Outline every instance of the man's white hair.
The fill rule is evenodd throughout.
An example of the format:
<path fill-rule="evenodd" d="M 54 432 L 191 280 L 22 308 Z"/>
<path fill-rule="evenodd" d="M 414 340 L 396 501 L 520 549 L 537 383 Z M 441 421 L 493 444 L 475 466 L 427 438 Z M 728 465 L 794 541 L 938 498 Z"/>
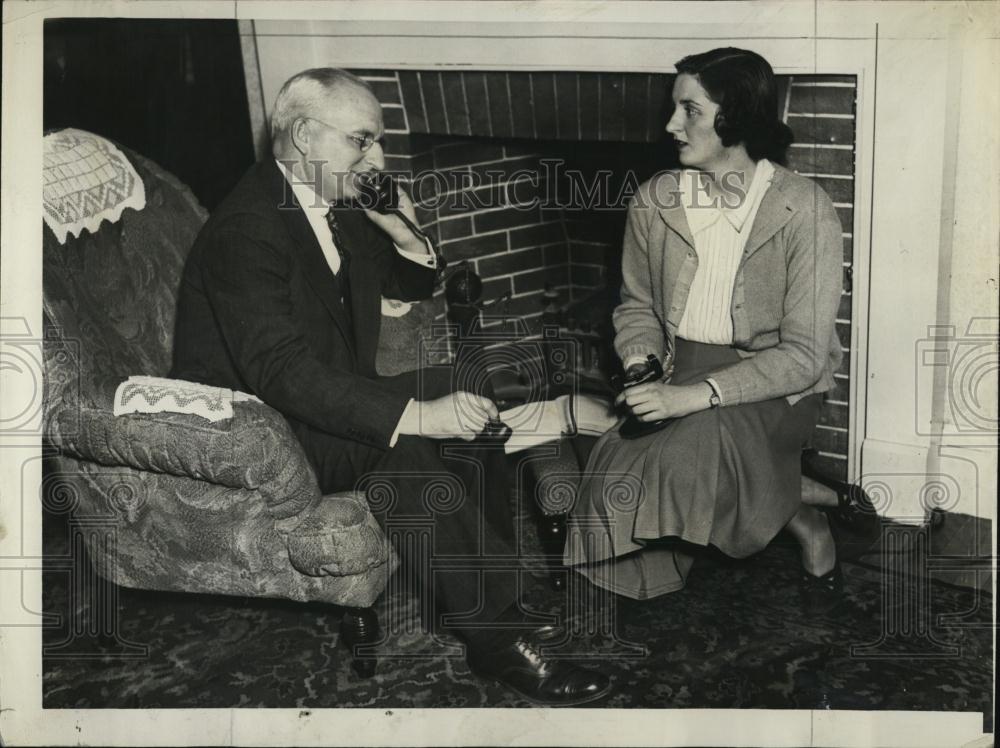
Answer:
<path fill-rule="evenodd" d="M 353 74 L 341 69 L 331 68 L 313 68 L 298 73 L 284 83 L 276 98 L 271 119 L 271 130 L 272 142 L 288 130 L 296 118 L 310 116 L 320 106 L 324 98 L 341 86 L 348 85 L 355 85 L 371 91 L 370 85 Z"/>

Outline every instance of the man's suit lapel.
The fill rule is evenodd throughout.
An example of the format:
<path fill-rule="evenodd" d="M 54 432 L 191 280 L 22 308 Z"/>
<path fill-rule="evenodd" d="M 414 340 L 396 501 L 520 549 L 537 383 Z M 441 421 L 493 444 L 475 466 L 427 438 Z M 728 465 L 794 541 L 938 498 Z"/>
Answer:
<path fill-rule="evenodd" d="M 271 196 L 291 235 L 307 281 L 331 315 L 341 332 L 347 344 L 353 351 L 355 347 L 354 338 L 346 312 L 341 302 L 339 285 L 326 260 L 310 224 L 286 180 L 276 164 L 265 165 L 265 176 Z"/>
<path fill-rule="evenodd" d="M 339 208 L 336 211 L 342 240 L 351 257 L 349 276 L 357 355 L 361 370 L 374 375 L 376 351 L 381 319 L 381 290 L 379 285 L 380 271 L 373 263 L 369 244 L 372 240 L 367 218 L 358 210 Z"/>

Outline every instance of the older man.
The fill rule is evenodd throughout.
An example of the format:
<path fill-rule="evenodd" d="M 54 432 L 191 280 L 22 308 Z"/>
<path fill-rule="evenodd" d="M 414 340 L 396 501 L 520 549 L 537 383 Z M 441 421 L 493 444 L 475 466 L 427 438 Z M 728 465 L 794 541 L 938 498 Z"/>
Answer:
<path fill-rule="evenodd" d="M 502 453 L 478 449 L 476 462 L 456 446 L 475 438 L 498 410 L 487 396 L 451 391 L 450 384 L 434 376 L 382 378 L 374 371 L 382 296 L 411 301 L 432 295 L 436 264 L 432 249 L 398 217 L 346 205 L 364 192 L 364 176 L 384 169 L 382 114 L 377 100 L 364 82 L 344 71 L 314 68 L 292 77 L 279 92 L 272 117 L 273 157 L 254 166 L 206 223 L 189 257 L 180 291 L 173 376 L 254 393 L 286 416 L 315 469 L 324 493 L 355 488 L 365 476 L 379 475 L 394 484 L 395 504 L 391 511 L 408 516 L 430 516 L 422 498 L 427 483 L 445 474 L 460 477 L 464 494 L 453 511 L 434 513 L 434 553 L 469 559 L 462 569 L 432 576 L 438 612 L 462 619 L 449 628 L 466 641 L 469 664 L 476 673 L 498 680 L 534 702 L 555 705 L 584 703 L 603 696 L 609 689 L 607 676 L 543 657 L 538 648 L 543 632 L 529 628 L 517 606 L 516 573 L 512 568 L 489 571 L 485 559 L 516 558 L 505 537 L 510 524 Z M 416 222 L 410 199 L 400 191 L 401 209 Z"/>

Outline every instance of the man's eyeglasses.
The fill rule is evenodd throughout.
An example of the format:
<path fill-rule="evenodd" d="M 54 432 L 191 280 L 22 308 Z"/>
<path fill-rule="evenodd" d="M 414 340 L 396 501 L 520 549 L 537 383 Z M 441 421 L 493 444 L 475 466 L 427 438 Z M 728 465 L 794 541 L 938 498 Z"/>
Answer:
<path fill-rule="evenodd" d="M 363 153 L 369 151 L 373 145 L 377 143 L 384 148 L 384 137 L 377 137 L 371 133 L 359 134 L 351 133 L 328 123 L 315 117 L 308 116 L 303 118 L 317 122 L 326 127 L 341 133 L 348 137 L 358 148 Z"/>

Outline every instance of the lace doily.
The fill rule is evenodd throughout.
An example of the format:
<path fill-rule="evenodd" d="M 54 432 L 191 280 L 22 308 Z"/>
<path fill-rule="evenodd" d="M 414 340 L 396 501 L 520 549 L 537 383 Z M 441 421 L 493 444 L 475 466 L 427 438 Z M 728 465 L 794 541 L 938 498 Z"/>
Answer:
<path fill-rule="evenodd" d="M 113 410 L 115 416 L 137 413 L 179 413 L 196 415 L 213 422 L 233 418 L 233 402 L 252 401 L 261 402 L 258 398 L 242 392 L 175 379 L 145 376 L 132 376 L 116 388 Z"/>
<path fill-rule="evenodd" d="M 85 229 L 95 233 L 102 221 L 117 222 L 125 208 L 140 210 L 145 207 L 146 200 L 143 182 L 131 164 L 118 148 L 103 138 L 87 132 L 69 128 L 44 137 L 43 166 L 43 214 L 45 222 L 63 245 L 70 234 L 77 238 Z"/>

